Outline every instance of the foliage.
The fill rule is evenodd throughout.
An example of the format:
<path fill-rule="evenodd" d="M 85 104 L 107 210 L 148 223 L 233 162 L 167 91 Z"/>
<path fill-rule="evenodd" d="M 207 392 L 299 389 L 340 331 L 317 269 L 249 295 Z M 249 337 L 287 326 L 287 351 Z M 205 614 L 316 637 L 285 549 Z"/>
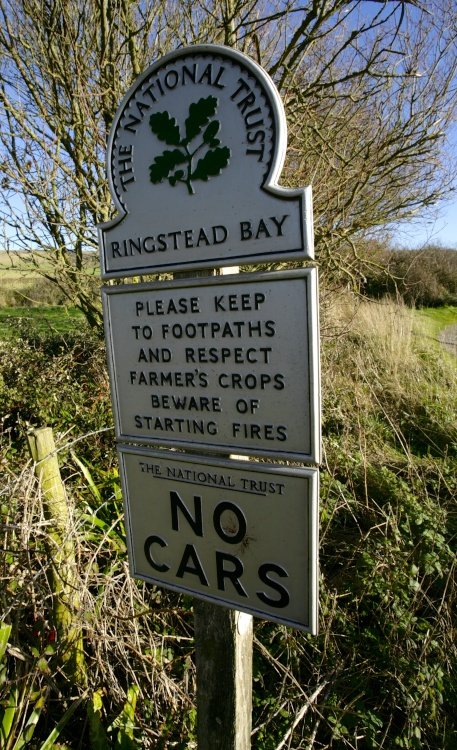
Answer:
<path fill-rule="evenodd" d="M 9 438 L 12 446 L 22 445 L 22 452 L 25 446 L 24 433 L 29 427 L 47 425 L 76 438 L 91 430 L 99 434 L 93 438 L 93 446 L 103 450 L 105 432 L 113 429 L 103 343 L 95 337 L 90 337 L 84 328 L 78 332 L 73 331 L 64 336 L 55 332 L 42 332 L 30 326 L 26 320 L 16 322 L 14 334 L 9 343 L 0 345 L 0 412 L 2 416 L 1 427 L 3 438 Z M 22 433 L 22 442 L 17 440 Z"/>
<path fill-rule="evenodd" d="M 60 293 L 55 284 L 48 280 L 44 279 L 38 279 L 28 285 L 22 284 L 18 287 L 13 281 L 14 286 L 12 286 L 12 280 L 8 279 L 9 283 L 7 288 L 2 290 L 1 301 L 2 299 L 2 309 L 6 307 L 12 307 L 33 308 L 39 305 L 48 307 L 54 305 L 64 305 L 65 301 L 64 295 Z"/>
<path fill-rule="evenodd" d="M 325 463 L 321 476 L 321 633 L 316 639 L 265 623 L 257 627 L 255 690 L 256 729 L 254 747 L 269 750 L 281 748 L 452 748 L 456 742 L 457 681 L 455 548 L 457 479 L 456 362 L 431 347 L 411 311 L 390 302 L 356 305 L 342 298 L 324 313 L 323 329 L 328 333 L 323 348 L 324 435 Z"/>
<path fill-rule="evenodd" d="M 357 303 L 345 294 L 324 298 L 322 363 L 325 460 L 321 476 L 320 633 L 316 638 L 282 626 L 255 622 L 253 749 L 365 749 L 453 750 L 457 740 L 456 558 L 455 554 L 457 477 L 456 362 L 433 344 L 411 310 L 388 301 Z M 192 611 L 189 601 L 131 579 L 127 567 L 120 487 L 110 432 L 110 415 L 102 348 L 96 339 L 28 338 L 2 344 L 1 412 L 6 415 L 0 445 L 5 479 L 1 488 L 2 541 L 0 605 L 9 635 L 1 673 L 9 678 L 0 685 L 2 708 L 8 708 L 10 691 L 28 689 L 17 706 L 17 737 L 35 715 L 34 746 L 39 748 L 80 695 L 82 699 L 57 739 L 68 748 L 176 748 L 187 750 L 195 747 L 195 675 L 192 657 Z M 56 641 L 50 600 L 46 549 L 47 525 L 43 519 L 41 501 L 24 448 L 26 423 L 38 421 L 34 413 L 53 425 L 60 444 L 59 457 L 74 520 L 72 532 L 77 548 L 82 623 L 90 693 L 71 685 L 58 667 L 60 643 Z"/>
<path fill-rule="evenodd" d="M 189 114 L 185 121 L 185 134 L 183 138 L 175 119 L 165 112 L 158 112 L 151 115 L 149 120 L 151 129 L 158 139 L 168 145 L 173 145 L 177 147 L 172 151 L 165 150 L 161 155 L 155 157 L 154 162 L 150 167 L 150 179 L 153 184 L 161 183 L 166 178 L 172 187 L 181 182 L 187 186 L 189 194 L 194 194 L 193 181 L 198 180 L 207 181 L 210 177 L 218 175 L 228 164 L 231 150 L 226 147 L 219 148 L 220 142 L 216 136 L 220 128 L 220 122 L 216 120 L 209 121 L 215 115 L 217 107 L 217 101 L 215 97 L 209 96 L 191 104 L 189 108 Z M 198 161 L 194 169 L 193 160 L 197 153 L 206 146 L 208 150 Z M 190 142 L 202 134 L 202 141 L 190 149 Z M 181 169 L 172 172 L 179 165 L 186 165 L 186 172 Z M 201 132 L 205 126 L 203 134 Z"/>
<path fill-rule="evenodd" d="M 11 637 L 12 626 L 2 621 L 0 628 L 0 737 L 2 750 L 21 750 L 30 745 L 39 721 L 46 708 L 48 691 L 42 683 L 43 676 L 50 674 L 49 661 L 54 652 L 53 646 L 49 643 L 41 655 L 36 647 L 30 648 L 28 672 L 19 668 L 17 672 L 25 678 L 18 682 L 8 674 L 9 660 L 7 656 L 7 650 L 17 659 L 24 658 L 24 653 L 18 649 L 8 649 L 8 644 Z M 58 746 L 54 744 L 81 703 L 81 697 L 72 702 L 46 738 L 36 746 L 38 750 L 52 750 Z M 66 746 L 59 745 L 63 750 Z"/>
<path fill-rule="evenodd" d="M 362 292 L 368 296 L 378 298 L 388 295 L 401 298 L 408 305 L 420 307 L 433 307 L 451 305 L 457 305 L 457 252 L 441 247 L 429 246 L 421 250 L 385 250 L 378 247 L 375 257 L 376 263 L 367 266 L 364 281 L 361 288 Z"/>
<path fill-rule="evenodd" d="M 50 308 L 65 307 L 70 316 L 83 314 L 81 306 L 76 305 L 72 289 L 68 284 L 64 274 L 56 278 L 54 274 L 55 266 L 49 253 L 28 251 L 23 253 L 15 251 L 10 253 L 0 252 L 0 313 L 3 317 L 9 314 L 13 317 L 18 316 L 13 312 L 8 312 L 7 308 L 28 308 L 28 316 L 48 320 Z M 82 286 L 92 294 L 98 293 L 99 283 L 99 270 L 98 255 L 87 253 L 83 257 L 81 274 Z M 66 330 L 62 325 L 62 310 L 56 310 L 55 323 L 59 331 Z M 17 314 L 24 316 L 24 310 L 18 310 Z"/>
<path fill-rule="evenodd" d="M 431 14 L 425 3 L 396 0 L 368 4 L 363 0 L 308 0 L 298 5 L 287 0 L 236 0 L 177 3 L 173 0 L 100 3 L 95 0 L 34 3 L 23 0 L 0 0 L 0 53 L 2 61 L 0 149 L 1 195 L 0 210 L 7 246 L 16 250 L 42 249 L 48 256 L 53 269 L 47 274 L 60 288 L 68 303 L 81 309 L 92 326 L 100 325 L 101 313 L 96 280 L 84 272 L 85 251 L 97 249 L 96 225 L 113 217 L 113 210 L 105 174 L 105 145 L 117 106 L 137 75 L 166 52 L 188 44 L 216 42 L 238 48 L 260 63 L 274 80 L 285 103 L 289 129 L 289 148 L 283 182 L 293 186 L 313 184 L 316 247 L 323 273 L 330 279 L 360 276 L 360 245 L 370 231 L 420 214 L 452 190 L 454 160 L 445 157 L 446 130 L 455 117 L 456 49 L 456 8 L 453 0 L 441 0 Z M 184 181 L 190 191 L 189 162 L 184 160 L 185 148 L 166 150 L 153 165 L 152 180 Z M 208 149 L 194 170 L 194 180 L 215 176 L 227 164 L 227 149 L 210 143 L 223 137 L 223 123 L 216 135 L 214 121 L 207 126 Z M 168 146 L 183 142 L 177 123 L 169 128 Z M 195 116 L 195 123 L 183 139 L 193 139 L 203 120 Z M 154 126 L 161 133 L 160 117 L 170 125 L 165 113 L 156 112 Z"/>

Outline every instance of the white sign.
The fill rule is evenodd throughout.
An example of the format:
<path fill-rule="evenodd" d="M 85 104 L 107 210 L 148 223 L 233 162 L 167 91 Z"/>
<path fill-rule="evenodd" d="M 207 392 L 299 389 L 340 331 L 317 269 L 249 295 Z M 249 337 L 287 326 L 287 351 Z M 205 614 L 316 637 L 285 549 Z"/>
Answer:
<path fill-rule="evenodd" d="M 169 588 L 315 633 L 317 629 L 317 535 L 318 471 L 314 469 L 296 469 L 213 459 L 206 457 L 189 457 L 169 452 L 119 446 L 119 452 L 125 505 L 130 562 L 132 575 Z"/>
<path fill-rule="evenodd" d="M 122 101 L 113 124 L 108 144 L 107 169 L 111 191 L 118 215 L 99 229 L 103 278 L 122 277 L 168 270 L 226 266 L 265 261 L 313 258 L 311 189 L 284 189 L 277 185 L 286 151 L 286 123 L 281 99 L 271 79 L 257 64 L 238 51 L 217 45 L 204 45 L 178 50 L 162 58 L 139 76 Z"/>
<path fill-rule="evenodd" d="M 271 274 L 255 274 L 107 287 L 103 291 L 105 322 L 117 437 L 122 440 L 149 444 L 292 459 L 317 463 L 320 459 L 320 425 L 318 331 L 315 268 Z"/>

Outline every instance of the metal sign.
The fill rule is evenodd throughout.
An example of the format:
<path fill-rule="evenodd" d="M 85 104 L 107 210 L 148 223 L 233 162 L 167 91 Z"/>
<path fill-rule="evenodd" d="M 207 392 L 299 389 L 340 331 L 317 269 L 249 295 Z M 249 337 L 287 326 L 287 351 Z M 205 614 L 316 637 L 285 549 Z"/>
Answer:
<path fill-rule="evenodd" d="M 187 457 L 167 451 L 155 451 L 120 445 L 119 452 L 125 505 L 130 563 L 132 575 L 171 589 L 315 633 L 317 629 L 317 518 L 318 473 L 316 469 L 297 469 L 199 457 Z"/>
<path fill-rule="evenodd" d="M 149 444 L 283 458 L 315 462 L 320 460 L 318 327 L 315 268 L 271 274 L 255 274 L 107 287 L 102 290 L 114 412 L 118 439 Z"/>
<path fill-rule="evenodd" d="M 311 189 L 284 189 L 277 185 L 286 150 L 286 123 L 281 99 L 271 79 L 257 64 L 238 51 L 217 45 L 204 45 L 178 50 L 162 58 L 139 76 L 122 101 L 115 118 L 109 138 L 107 161 L 109 184 L 118 215 L 99 228 L 103 278 L 122 277 L 169 270 L 225 266 L 263 261 L 313 258 Z"/>

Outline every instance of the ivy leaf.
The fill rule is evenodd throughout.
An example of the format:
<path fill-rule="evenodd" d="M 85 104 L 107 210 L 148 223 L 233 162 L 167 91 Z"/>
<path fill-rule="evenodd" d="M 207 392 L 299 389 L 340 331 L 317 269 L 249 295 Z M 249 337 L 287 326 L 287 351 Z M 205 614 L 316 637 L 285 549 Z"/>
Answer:
<path fill-rule="evenodd" d="M 155 158 L 153 164 L 149 166 L 150 175 L 150 179 L 153 184 L 158 184 L 164 179 L 168 177 L 169 173 L 178 165 L 186 162 L 186 156 L 180 151 L 177 149 L 170 151 L 166 150 L 160 155 Z"/>
<path fill-rule="evenodd" d="M 196 167 L 191 176 L 194 179 L 199 179 L 206 181 L 212 176 L 216 176 L 228 165 L 230 157 L 230 149 L 227 147 L 210 149 L 205 155 L 205 156 L 198 160 Z"/>
<path fill-rule="evenodd" d="M 191 104 L 189 108 L 189 115 L 185 121 L 186 139 L 186 144 L 198 135 L 203 127 L 207 124 L 210 118 L 214 116 L 217 107 L 218 101 L 214 96 L 208 96 L 210 97 L 202 98 L 196 102 Z"/>
<path fill-rule="evenodd" d="M 157 112 L 150 116 L 149 122 L 152 132 L 162 141 L 168 145 L 181 145 L 181 140 L 180 131 L 175 118 L 171 117 L 167 112 Z"/>

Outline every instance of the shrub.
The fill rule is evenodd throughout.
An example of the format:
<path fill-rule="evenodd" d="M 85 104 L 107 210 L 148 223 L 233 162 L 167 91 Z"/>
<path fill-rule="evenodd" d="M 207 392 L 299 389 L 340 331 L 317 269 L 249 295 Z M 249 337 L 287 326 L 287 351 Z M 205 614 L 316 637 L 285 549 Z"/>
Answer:
<path fill-rule="evenodd" d="M 110 445 L 113 427 L 108 380 L 103 343 L 86 329 L 63 336 L 56 333 L 41 333 L 32 326 L 18 322 L 12 339 L 0 345 L 0 412 L 2 416 L 0 440 L 6 448 L 7 444 L 24 457 L 26 450 L 25 434 L 28 428 L 45 425 L 76 439 L 89 432 L 90 460 L 94 461 L 96 451 L 104 451 L 106 430 L 110 431 Z"/>
<path fill-rule="evenodd" d="M 33 281 L 16 290 L 11 290 L 11 301 L 8 306 L 21 306 L 28 307 L 64 305 L 68 301 L 63 291 L 58 288 L 56 284 L 44 278 L 38 277 Z"/>
<path fill-rule="evenodd" d="M 419 251 L 409 251 L 403 250 L 378 252 L 375 266 L 367 266 L 366 275 L 361 287 L 362 293 L 370 297 L 380 298 L 389 295 L 395 298 L 401 298 L 407 305 L 421 307 L 433 307 L 447 305 L 457 305 L 457 252 L 438 247 L 429 247 Z"/>
<path fill-rule="evenodd" d="M 457 743 L 457 647 L 455 639 L 457 596 L 455 559 L 457 475 L 455 361 L 417 334 L 416 313 L 389 300 L 357 302 L 344 294 L 324 307 L 322 354 L 324 463 L 321 475 L 320 604 L 320 634 L 316 637 L 263 621 L 255 622 L 253 749 L 372 750 L 453 750 Z M 52 626 L 45 543 L 48 531 L 23 445 L 23 431 L 29 423 L 47 422 L 62 439 L 61 462 L 74 519 L 86 654 L 92 711 L 100 718 L 100 734 L 110 746 L 189 749 L 195 747 L 194 679 L 191 602 L 129 578 L 119 483 L 116 466 L 103 346 L 85 332 L 73 337 L 32 337 L 24 333 L 1 349 L 0 409 L 6 417 L 0 444 L 7 478 L 2 491 L 3 550 L 1 607 L 12 625 L 12 645 L 2 672 L 9 678 L 2 686 L 28 685 L 48 696 L 46 723 L 39 724 L 35 733 L 48 731 L 82 690 L 65 682 L 56 667 L 59 644 L 47 647 Z M 90 745 L 85 713 L 79 709 L 58 740 L 75 749 Z M 129 730 L 128 740 L 114 733 Z"/>

